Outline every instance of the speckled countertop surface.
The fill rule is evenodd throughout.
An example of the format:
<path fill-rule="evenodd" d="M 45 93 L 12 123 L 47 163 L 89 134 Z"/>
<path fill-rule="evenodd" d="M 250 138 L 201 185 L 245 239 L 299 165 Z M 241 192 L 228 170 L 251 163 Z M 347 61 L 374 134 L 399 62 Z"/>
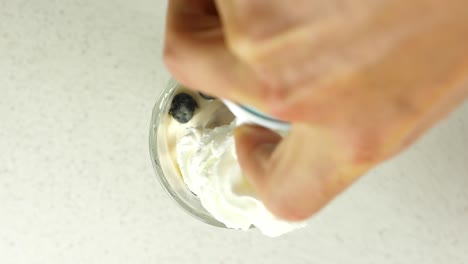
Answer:
<path fill-rule="evenodd" d="M 159 92 L 170 76 L 160 61 L 166 1 L 150 0 L 47 0 L 0 0 L 0 173 L 0 263 L 224 263 L 435 263 L 468 264 L 468 104 L 464 105 L 403 155 L 374 170 L 312 220 L 307 228 L 276 239 L 263 238 L 256 230 L 246 233 L 207 226 L 190 217 L 173 204 L 163 191 L 153 173 L 148 150 L 148 133 L 151 110 Z"/>

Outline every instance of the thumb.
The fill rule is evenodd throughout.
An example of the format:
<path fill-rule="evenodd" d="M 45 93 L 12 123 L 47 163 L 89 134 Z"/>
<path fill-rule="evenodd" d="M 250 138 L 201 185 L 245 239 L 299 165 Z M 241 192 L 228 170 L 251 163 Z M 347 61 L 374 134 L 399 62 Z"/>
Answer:
<path fill-rule="evenodd" d="M 286 138 L 282 138 L 277 134 L 270 130 L 256 126 L 241 126 L 235 130 L 236 147 L 239 163 L 245 176 L 254 187 L 259 197 L 268 209 L 277 217 L 294 221 L 306 219 L 319 210 L 362 174 L 363 170 L 354 166 L 349 160 L 349 156 L 344 148 L 337 145 L 334 137 L 329 135 L 328 130 L 316 129 L 306 125 L 295 124 Z"/>
<path fill-rule="evenodd" d="M 281 136 L 270 130 L 259 126 L 251 125 L 243 125 L 235 129 L 236 148 L 238 156 L 239 162 L 245 175 L 246 175 L 251 183 L 257 190 L 264 184 L 266 179 L 264 177 L 269 168 L 270 158 L 277 145 L 281 140 Z"/>

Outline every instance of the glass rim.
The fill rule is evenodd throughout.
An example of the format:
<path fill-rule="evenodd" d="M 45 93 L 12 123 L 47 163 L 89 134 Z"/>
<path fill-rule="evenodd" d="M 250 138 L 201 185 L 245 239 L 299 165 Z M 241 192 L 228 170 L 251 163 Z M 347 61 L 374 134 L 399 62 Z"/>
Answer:
<path fill-rule="evenodd" d="M 180 84 L 178 82 L 171 78 L 159 95 L 153 108 L 152 112 L 149 135 L 149 149 L 154 171 L 161 185 L 165 191 L 171 198 L 171 200 L 177 204 L 181 209 L 193 217 L 207 224 L 221 228 L 228 228 L 222 223 L 217 220 L 208 212 L 206 210 L 202 211 L 198 210 L 182 199 L 177 193 L 168 181 L 164 172 L 161 166 L 161 161 L 159 157 L 157 148 L 158 142 L 158 129 L 162 118 L 168 107 L 169 99 L 174 93 Z"/>

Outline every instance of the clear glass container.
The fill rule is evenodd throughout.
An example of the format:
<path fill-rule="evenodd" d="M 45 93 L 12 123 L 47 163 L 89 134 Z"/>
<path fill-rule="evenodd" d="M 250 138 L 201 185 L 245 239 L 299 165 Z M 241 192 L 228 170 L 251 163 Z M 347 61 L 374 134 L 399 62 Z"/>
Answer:
<path fill-rule="evenodd" d="M 184 211 L 203 222 L 213 226 L 227 228 L 224 224 L 218 221 L 204 208 L 196 195 L 192 193 L 184 182 L 172 160 L 168 158 L 169 151 L 167 141 L 167 130 L 162 125 L 167 118 L 171 118 L 169 114 L 172 99 L 179 85 L 176 81 L 171 79 L 161 93 L 153 109 L 150 129 L 149 140 L 150 154 L 155 172 L 162 186 L 168 194 Z"/>

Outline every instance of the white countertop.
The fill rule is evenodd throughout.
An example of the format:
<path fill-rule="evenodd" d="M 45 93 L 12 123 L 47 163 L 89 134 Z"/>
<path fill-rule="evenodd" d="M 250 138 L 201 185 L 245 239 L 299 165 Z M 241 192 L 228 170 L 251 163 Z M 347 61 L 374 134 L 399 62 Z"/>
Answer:
<path fill-rule="evenodd" d="M 312 220 L 307 228 L 276 239 L 265 238 L 255 230 L 246 233 L 211 227 L 197 221 L 178 208 L 163 191 L 153 172 L 148 149 L 148 132 L 152 107 L 160 90 L 170 77 L 161 60 L 165 7 L 167 1 L 149 0 L 37 0 L 33 1 L 0 0 L 0 151 L 0 264 L 19 263 L 257 263 L 438 263 L 457 264 L 468 263 L 468 107 L 467 103 L 405 153 L 371 172 Z"/>

